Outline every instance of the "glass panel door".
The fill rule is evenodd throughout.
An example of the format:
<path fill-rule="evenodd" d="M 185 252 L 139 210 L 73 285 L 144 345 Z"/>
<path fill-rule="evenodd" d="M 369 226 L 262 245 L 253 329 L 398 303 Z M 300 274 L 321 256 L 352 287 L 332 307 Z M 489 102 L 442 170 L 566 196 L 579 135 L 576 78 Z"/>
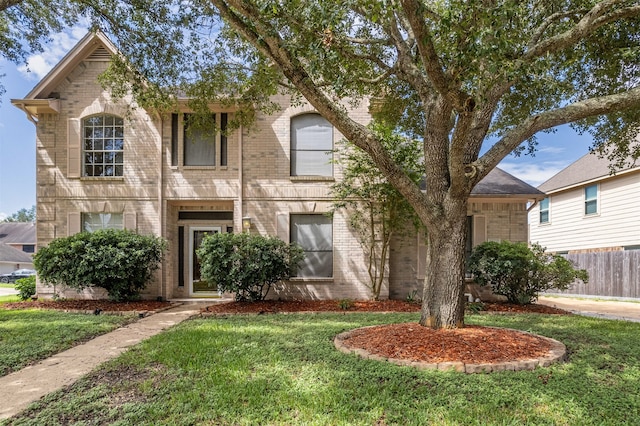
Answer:
<path fill-rule="evenodd" d="M 200 263 L 196 254 L 196 251 L 200 246 L 205 236 L 209 234 L 213 234 L 222 232 L 222 228 L 218 226 L 216 227 L 192 227 L 190 231 L 190 295 L 207 295 L 218 294 L 217 286 L 213 283 L 209 283 L 205 280 L 201 278 L 200 271 Z"/>

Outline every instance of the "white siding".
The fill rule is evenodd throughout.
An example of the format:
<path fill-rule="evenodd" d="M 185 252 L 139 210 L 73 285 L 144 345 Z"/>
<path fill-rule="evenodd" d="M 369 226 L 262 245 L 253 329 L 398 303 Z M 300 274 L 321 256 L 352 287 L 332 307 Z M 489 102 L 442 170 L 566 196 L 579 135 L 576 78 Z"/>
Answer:
<path fill-rule="evenodd" d="M 539 205 L 533 208 L 529 215 L 530 229 L 530 242 L 539 243 L 550 251 L 565 251 L 610 248 L 640 244 L 640 178 L 640 174 L 635 173 L 619 177 L 609 178 L 599 183 L 598 215 L 584 216 L 584 186 L 549 196 L 550 200 L 550 223 L 539 224 Z"/>

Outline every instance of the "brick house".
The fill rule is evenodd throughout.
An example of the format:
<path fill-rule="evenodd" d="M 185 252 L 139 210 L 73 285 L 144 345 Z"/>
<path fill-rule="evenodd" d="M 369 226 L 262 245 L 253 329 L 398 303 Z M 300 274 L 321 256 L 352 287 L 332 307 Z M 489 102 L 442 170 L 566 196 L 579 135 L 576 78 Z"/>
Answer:
<path fill-rule="evenodd" d="M 115 48 L 104 35 L 91 33 L 84 37 L 25 98 L 11 101 L 36 125 L 37 160 L 37 246 L 42 247 L 55 238 L 107 227 L 134 229 L 139 233 L 160 235 L 169 241 L 169 250 L 154 280 L 143 293 L 144 298 L 182 299 L 218 296 L 217 292 L 200 282 L 198 263 L 193 251 L 207 232 L 248 232 L 272 235 L 302 244 L 307 255 L 297 277 L 273 290 L 272 297 L 299 298 L 368 299 L 368 277 L 364 253 L 341 211 L 326 217 L 332 203 L 329 186 L 342 176 L 338 166 L 328 161 L 334 144 L 343 137 L 309 105 L 291 106 L 285 97 L 274 98 L 283 108 L 273 115 L 259 115 L 253 129 L 238 129 L 227 136 L 188 132 L 189 109 L 165 115 L 139 108 L 128 111 L 128 98 L 115 102 L 97 82 L 98 75 L 105 70 Z M 472 245 L 487 239 L 527 240 L 527 202 L 540 196 L 540 192 L 502 171 L 496 169 L 478 187 L 469 206 Z M 424 251 L 420 238 L 416 236 L 395 242 L 389 259 L 390 275 L 380 297 L 403 297 L 419 286 L 424 273 L 418 255 Z M 223 128 L 234 110 L 211 107 L 217 123 Z M 357 121 L 366 124 L 370 119 L 366 103 L 350 112 Z M 38 283 L 38 296 L 51 297 L 53 288 Z M 87 291 L 82 297 L 102 297 L 100 291 Z M 67 297 L 79 297 L 72 291 Z"/>

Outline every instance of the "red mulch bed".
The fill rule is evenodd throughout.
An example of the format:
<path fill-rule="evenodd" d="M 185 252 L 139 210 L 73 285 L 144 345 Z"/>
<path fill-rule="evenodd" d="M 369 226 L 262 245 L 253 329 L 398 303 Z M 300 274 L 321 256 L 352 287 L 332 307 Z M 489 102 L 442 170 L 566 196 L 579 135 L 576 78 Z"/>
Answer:
<path fill-rule="evenodd" d="M 419 362 L 435 363 L 448 362 L 459 362 L 476 364 L 495 363 L 537 358 L 547 354 L 551 347 L 550 342 L 537 336 L 508 329 L 474 326 L 466 326 L 460 329 L 433 330 L 415 323 L 402 323 L 356 329 L 352 331 L 350 337 L 344 340 L 344 344 L 350 348 L 366 349 L 369 353 L 389 358 L 393 358 Z"/>
<path fill-rule="evenodd" d="M 400 300 L 366 301 L 341 302 L 350 304 L 348 309 L 342 309 L 340 301 L 331 300 L 288 301 L 272 300 L 256 302 L 228 302 L 215 304 L 204 308 L 201 312 L 223 314 L 273 313 L 296 312 L 419 312 L 421 308 L 420 304 L 412 303 Z M 548 306 L 535 304 L 527 305 L 517 305 L 505 303 L 484 303 L 484 312 L 521 313 L 562 314 L 569 314 L 569 312 Z"/>
<path fill-rule="evenodd" d="M 547 353 L 549 349 L 549 343 L 542 339 L 513 330 L 474 326 L 451 330 L 432 330 L 415 323 L 406 323 L 372 327 L 352 331 L 351 337 L 344 342 L 350 347 L 364 349 L 379 356 L 434 363 L 442 362 L 491 363 L 536 358 Z M 297 312 L 419 312 L 421 305 L 398 300 L 342 302 L 331 300 L 327 301 L 277 301 L 216 303 L 202 309 L 202 313 L 221 314 L 255 314 Z M 113 311 L 153 311 L 171 306 L 170 302 L 144 301 L 119 303 L 103 300 L 43 300 L 2 304 L 2 309 L 25 309 L 30 308 L 89 311 L 100 310 L 104 312 Z M 564 310 L 537 304 L 521 306 L 503 303 L 485 303 L 483 312 L 502 313 L 571 314 Z M 348 304 L 350 309 L 343 309 L 340 304 Z"/>

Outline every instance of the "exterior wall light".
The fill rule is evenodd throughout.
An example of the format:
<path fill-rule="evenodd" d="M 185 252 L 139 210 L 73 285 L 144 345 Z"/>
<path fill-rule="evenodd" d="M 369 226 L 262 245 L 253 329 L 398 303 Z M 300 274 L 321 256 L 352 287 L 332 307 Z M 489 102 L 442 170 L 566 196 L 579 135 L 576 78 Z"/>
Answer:
<path fill-rule="evenodd" d="M 246 216 L 242 218 L 242 227 L 245 233 L 250 231 L 252 221 L 251 217 Z"/>

